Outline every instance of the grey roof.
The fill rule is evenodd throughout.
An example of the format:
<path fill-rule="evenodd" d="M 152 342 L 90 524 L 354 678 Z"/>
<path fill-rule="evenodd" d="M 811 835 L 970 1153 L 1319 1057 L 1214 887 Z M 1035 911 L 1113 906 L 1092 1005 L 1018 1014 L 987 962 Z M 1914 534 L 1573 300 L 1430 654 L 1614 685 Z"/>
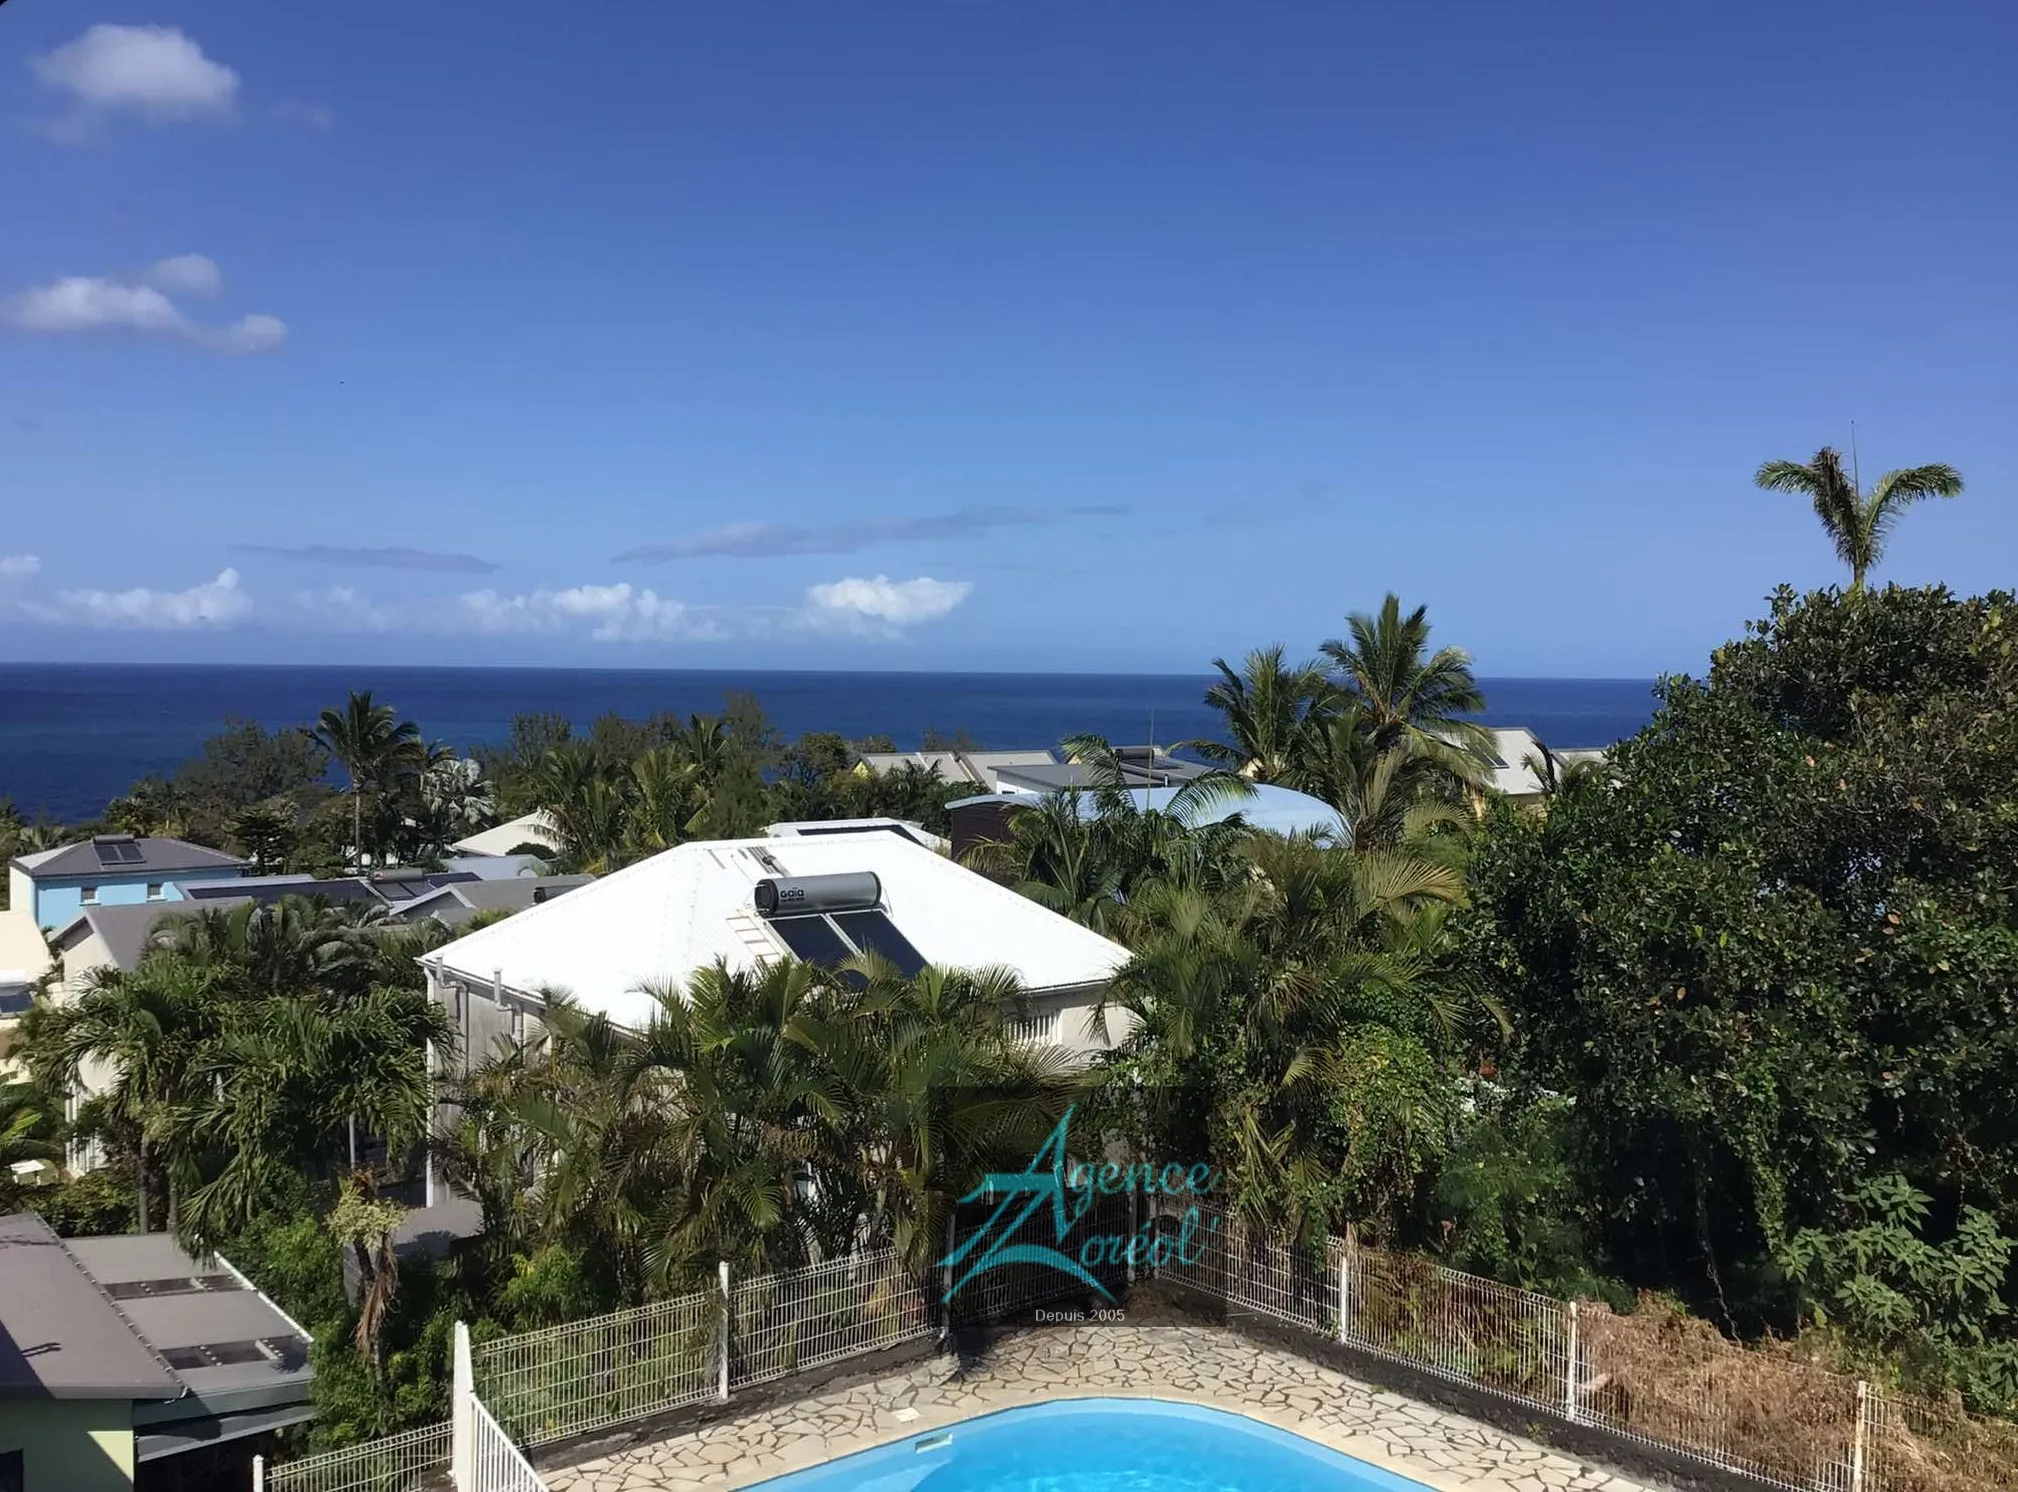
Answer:
<path fill-rule="evenodd" d="M 0 1217 L 0 1398 L 117 1399 L 166 1399 L 182 1392 L 181 1381 L 137 1333 L 125 1315 L 92 1279 L 80 1262 L 39 1216 L 24 1213 Z"/>
<path fill-rule="evenodd" d="M 521 877 L 503 880 L 468 880 L 445 885 L 431 893 L 394 905 L 399 916 L 409 921 L 431 916 L 449 926 L 459 926 L 480 912 L 496 910 L 521 911 L 594 880 L 593 875 L 575 874 L 533 878 Z"/>
<path fill-rule="evenodd" d="M 119 1297 L 117 1304 L 137 1336 L 165 1359 L 177 1381 L 195 1401 L 149 1408 L 143 1417 L 150 1422 L 180 1421 L 193 1413 L 214 1414 L 295 1402 L 307 1398 L 309 1342 L 295 1323 L 249 1284 L 222 1257 L 200 1262 L 163 1233 L 71 1239 L 65 1242 L 80 1268 L 102 1288 Z M 187 1350 L 257 1342 L 265 1349 L 249 1361 L 189 1361 Z M 157 1287 L 142 1293 L 143 1282 Z"/>
<path fill-rule="evenodd" d="M 67 954 L 87 931 L 95 933 L 104 944 L 114 966 L 128 973 L 137 968 L 154 928 L 165 919 L 192 915 L 204 906 L 214 907 L 217 903 L 198 904 L 185 901 L 109 905 L 84 909 L 77 918 L 52 935 L 52 943 Z"/>
<path fill-rule="evenodd" d="M 172 838 L 144 836 L 104 835 L 51 851 L 15 857 L 12 863 L 38 881 L 53 878 L 81 878 L 103 875 L 171 874 L 175 872 L 241 869 L 247 861 L 207 847 Z M 100 856 L 100 846 L 129 846 L 136 857 L 109 862 Z"/>

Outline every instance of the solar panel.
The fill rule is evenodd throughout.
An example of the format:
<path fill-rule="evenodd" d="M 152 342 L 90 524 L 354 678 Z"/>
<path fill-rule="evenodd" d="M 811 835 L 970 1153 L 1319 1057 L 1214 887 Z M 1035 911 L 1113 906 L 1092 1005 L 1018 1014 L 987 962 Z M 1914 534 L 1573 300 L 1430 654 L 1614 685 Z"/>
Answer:
<path fill-rule="evenodd" d="M 852 943 L 864 952 L 874 952 L 889 960 L 905 978 L 913 978 L 925 967 L 926 961 L 883 911 L 870 910 L 833 914 L 833 920 Z"/>
<path fill-rule="evenodd" d="M 117 840 L 96 840 L 92 846 L 102 866 L 113 866 L 143 863 L 144 857 L 140 847 L 131 839 Z"/>
<path fill-rule="evenodd" d="M 852 955 L 853 950 L 843 941 L 826 917 L 817 915 L 774 919 L 769 924 L 795 956 L 804 961 L 825 968 L 833 968 Z"/>

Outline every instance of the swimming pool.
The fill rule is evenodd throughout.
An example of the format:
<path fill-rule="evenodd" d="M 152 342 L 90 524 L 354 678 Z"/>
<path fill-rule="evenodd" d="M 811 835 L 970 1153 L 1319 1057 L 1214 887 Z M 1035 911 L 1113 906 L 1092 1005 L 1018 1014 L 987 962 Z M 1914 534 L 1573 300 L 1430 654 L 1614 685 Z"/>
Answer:
<path fill-rule="evenodd" d="M 1139 1399 L 1096 1398 L 1061 1401 L 996 1412 L 759 1484 L 749 1492 L 1425 1492 L 1420 1484 L 1237 1414 L 1190 1405 Z"/>

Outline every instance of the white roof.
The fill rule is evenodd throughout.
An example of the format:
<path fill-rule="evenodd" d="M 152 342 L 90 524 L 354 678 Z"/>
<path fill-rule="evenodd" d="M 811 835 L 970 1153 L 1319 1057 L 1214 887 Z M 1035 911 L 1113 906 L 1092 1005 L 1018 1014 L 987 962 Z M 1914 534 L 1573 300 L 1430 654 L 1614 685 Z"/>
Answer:
<path fill-rule="evenodd" d="M 645 981 L 684 984 L 694 972 L 723 959 L 731 968 L 754 969 L 785 955 L 784 947 L 754 910 L 754 884 L 763 877 L 873 871 L 882 882 L 883 908 L 924 960 L 943 967 L 1007 967 L 1033 992 L 1101 985 L 1129 958 L 1125 948 L 898 834 L 871 832 L 800 838 L 694 842 L 674 848 L 443 946 L 435 955 L 449 971 L 479 984 L 497 977 L 517 992 L 566 991 L 585 1007 L 634 1028 L 648 1020 L 655 1003 L 638 989 Z"/>
<path fill-rule="evenodd" d="M 508 854 L 522 844 L 537 843 L 556 851 L 560 846 L 559 837 L 553 824 L 543 810 L 533 812 L 455 842 L 450 848 L 463 854 L 501 856 Z"/>
<path fill-rule="evenodd" d="M 1543 793 L 1543 783 L 1534 769 L 1525 763 L 1529 755 L 1540 758 L 1542 747 L 1539 738 L 1529 729 L 1522 727 L 1490 729 L 1499 764 L 1492 771 L 1492 785 L 1501 792 L 1513 796 L 1533 796 Z"/>

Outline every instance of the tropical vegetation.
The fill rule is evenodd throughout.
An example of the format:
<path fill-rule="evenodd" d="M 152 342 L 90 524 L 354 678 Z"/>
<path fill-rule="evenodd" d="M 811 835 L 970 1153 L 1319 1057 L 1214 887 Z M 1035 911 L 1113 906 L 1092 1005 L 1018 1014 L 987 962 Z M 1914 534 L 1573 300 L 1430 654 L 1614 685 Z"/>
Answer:
<path fill-rule="evenodd" d="M 319 1435 L 339 1441 L 438 1416 L 449 1321 L 524 1328 L 695 1288 L 725 1259 L 740 1271 L 772 1271 L 873 1242 L 929 1268 L 958 1199 L 985 1173 L 1022 1164 L 1067 1107 L 1142 1154 L 1210 1158 L 1247 1222 L 1304 1241 L 1344 1229 L 1524 1287 L 1690 1311 L 1736 1338 L 1780 1337 L 1838 1367 L 1997 1413 L 2018 1409 L 2018 600 L 1866 583 L 1891 519 L 1915 495 L 1945 495 L 1945 467 L 1890 475 L 1865 499 L 1821 458 L 1766 485 L 1815 491 L 1853 572 L 1847 590 L 1785 591 L 1697 677 L 1663 679 L 1653 722 L 1598 763 L 1537 751 L 1538 802 L 1496 798 L 1470 660 L 1393 595 L 1302 655 L 1277 645 L 1216 665 L 1204 701 L 1221 715 L 1201 776 L 1153 795 L 1125 786 L 1121 755 L 1095 736 L 1063 743 L 1095 785 L 1020 806 L 969 864 L 1121 944 L 1126 956 L 1100 1011 L 1114 1048 L 1089 1068 L 1015 1038 L 1025 996 L 1002 971 L 928 969 L 910 979 L 878 960 L 705 969 L 682 987 L 649 987 L 650 1019 L 627 1031 L 553 993 L 521 1039 L 457 1062 L 450 1125 L 436 1133 L 421 1052 L 452 1053 L 454 1035 L 418 989 L 425 933 L 302 903 L 172 923 L 132 974 L 104 974 L 27 1021 L 34 1086 L 0 1099 L 0 1143 L 95 1145 L 107 1165 L 33 1200 L 68 1227 L 164 1226 L 226 1249 L 318 1332 Z M 451 828 L 541 810 L 561 842 L 550 863 L 604 872 L 690 839 L 747 833 L 769 819 L 897 814 L 943 829 L 954 787 L 925 772 L 858 773 L 863 743 L 818 733 L 782 742 L 752 701 L 642 721 L 520 717 L 505 744 L 452 767 L 362 695 L 313 736 L 234 727 L 205 756 L 254 768 L 235 798 L 207 765 L 129 803 L 279 865 L 346 849 L 425 860 Z M 396 1254 L 401 1197 L 424 1151 L 481 1212 L 482 1232 L 439 1263 Z M 1260 785 L 1305 790 L 1338 808 L 1342 831 L 1289 839 L 1250 828 L 1243 811 Z M 110 1077 L 68 1126 L 59 1092 L 87 1064 Z M 342 762 L 344 791 L 319 785 L 330 759 Z"/>

